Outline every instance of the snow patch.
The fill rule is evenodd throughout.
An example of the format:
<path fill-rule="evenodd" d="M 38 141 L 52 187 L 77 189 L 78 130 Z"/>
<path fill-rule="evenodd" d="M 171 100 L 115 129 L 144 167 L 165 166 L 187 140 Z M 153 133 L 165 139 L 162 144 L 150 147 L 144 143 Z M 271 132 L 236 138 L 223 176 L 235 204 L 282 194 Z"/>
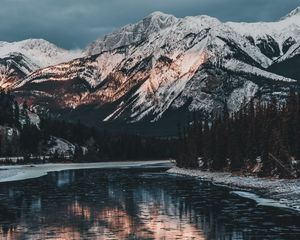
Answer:
<path fill-rule="evenodd" d="M 64 139 L 56 137 L 51 136 L 49 143 L 50 147 L 47 151 L 47 154 L 54 155 L 52 154 L 57 154 L 61 156 L 70 156 L 74 155 L 75 151 L 75 146 L 71 143 Z"/>
<path fill-rule="evenodd" d="M 255 95 L 258 90 L 259 89 L 257 85 L 250 81 L 246 81 L 243 86 L 243 87 L 235 89 L 231 94 L 229 98 L 227 103 L 228 105 L 228 109 L 232 112 L 239 111 L 237 110 L 241 109 L 244 100 L 246 101 L 245 104 L 249 102 Z"/>
<path fill-rule="evenodd" d="M 258 206 L 263 206 L 279 208 L 291 209 L 294 210 L 293 208 L 286 206 L 286 205 L 279 202 L 275 200 L 265 198 L 261 197 L 258 195 L 257 194 L 243 191 L 232 191 L 231 194 L 239 196 L 243 198 L 245 198 L 253 200 L 257 203 Z"/>

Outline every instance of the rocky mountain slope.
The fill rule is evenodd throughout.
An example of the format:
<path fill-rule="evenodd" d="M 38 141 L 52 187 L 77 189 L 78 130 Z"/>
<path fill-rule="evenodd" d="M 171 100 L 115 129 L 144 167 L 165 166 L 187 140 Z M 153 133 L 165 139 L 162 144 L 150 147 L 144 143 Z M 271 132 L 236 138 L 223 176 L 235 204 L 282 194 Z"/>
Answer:
<path fill-rule="evenodd" d="M 183 112 L 202 111 L 206 113 L 219 112 L 227 101 L 230 112 L 239 110 L 243 102 L 248 101 L 259 92 L 267 101 L 273 95 L 283 99 L 290 86 L 297 86 L 300 79 L 299 71 L 294 68 L 299 65 L 300 11 L 296 9 L 278 22 L 266 23 L 222 23 L 218 19 L 207 16 L 202 16 L 179 18 L 159 12 L 154 13 L 137 23 L 128 25 L 90 44 L 83 53 L 84 57 L 77 58 L 79 55 L 66 54 L 63 50 L 45 53 L 52 61 L 65 62 L 54 66 L 50 61 L 39 61 L 33 56 L 27 57 L 24 52 L 19 52 L 22 56 L 19 61 L 9 66 L 16 66 L 15 74 L 10 77 L 9 84 L 20 100 L 26 99 L 32 104 L 61 113 L 72 118 L 85 118 L 96 124 L 107 122 L 158 122 L 168 117 L 174 124 Z M 34 70 L 35 66 L 43 66 L 47 67 Z M 19 62 L 22 62 L 22 68 L 18 67 Z M 77 59 L 65 61 L 72 57 Z M 33 43 L 33 49 L 38 45 Z"/>

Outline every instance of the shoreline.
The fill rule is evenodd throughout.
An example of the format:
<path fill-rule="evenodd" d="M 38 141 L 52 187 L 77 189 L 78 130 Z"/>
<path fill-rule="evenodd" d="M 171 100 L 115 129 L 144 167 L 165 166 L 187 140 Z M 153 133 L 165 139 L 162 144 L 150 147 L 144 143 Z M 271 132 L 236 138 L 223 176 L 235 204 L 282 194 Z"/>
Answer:
<path fill-rule="evenodd" d="M 53 163 L 41 164 L 19 165 L 4 165 L 0 166 L 0 183 L 8 182 L 25 180 L 29 179 L 38 178 L 46 175 L 50 172 L 55 172 L 68 170 L 87 169 L 101 169 L 116 168 L 114 169 L 121 168 L 127 168 L 146 167 L 148 168 L 160 166 L 172 166 L 171 161 L 167 160 L 154 160 L 152 161 L 137 161 L 115 162 L 109 162 L 87 163 Z"/>
<path fill-rule="evenodd" d="M 231 193 L 235 195 L 255 201 L 257 205 L 282 208 L 300 212 L 300 180 L 278 179 L 261 178 L 250 176 L 249 177 L 243 176 L 234 176 L 233 174 L 226 172 L 210 172 L 198 170 L 182 169 L 184 168 L 173 167 L 166 172 L 169 174 L 173 174 L 177 175 L 193 177 L 198 179 L 202 181 L 206 181 L 218 186 L 226 187 L 232 189 Z"/>

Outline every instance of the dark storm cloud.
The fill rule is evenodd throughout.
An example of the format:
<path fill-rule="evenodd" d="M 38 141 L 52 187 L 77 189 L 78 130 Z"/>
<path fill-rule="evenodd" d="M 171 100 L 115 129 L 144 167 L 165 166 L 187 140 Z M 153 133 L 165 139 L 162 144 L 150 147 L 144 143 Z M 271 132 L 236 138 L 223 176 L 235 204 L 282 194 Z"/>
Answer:
<path fill-rule="evenodd" d="M 178 17 L 183 17 L 189 15 L 197 15 L 204 14 L 216 17 L 224 21 L 269 21 L 276 20 L 285 15 L 293 9 L 300 5 L 300 0 L 0 0 L 0 40 L 5 41 L 15 41 L 30 38 L 44 38 L 62 47 L 69 48 L 82 48 L 88 43 L 101 36 L 117 28 L 126 24 L 135 22 L 154 11 L 161 11 L 172 14 Z"/>

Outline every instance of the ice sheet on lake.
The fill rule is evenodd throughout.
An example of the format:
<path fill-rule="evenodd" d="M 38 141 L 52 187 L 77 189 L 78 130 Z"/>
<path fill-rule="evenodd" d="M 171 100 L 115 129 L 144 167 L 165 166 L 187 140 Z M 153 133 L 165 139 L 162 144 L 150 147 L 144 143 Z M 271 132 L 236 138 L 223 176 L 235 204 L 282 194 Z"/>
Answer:
<path fill-rule="evenodd" d="M 168 166 L 172 166 L 170 161 L 137 161 L 135 162 L 113 162 L 91 163 L 85 163 L 63 164 L 49 164 L 29 165 L 7 166 L 0 166 L 0 182 L 8 182 L 36 178 L 43 176 L 50 172 L 69 170 L 84 169 L 90 169 L 113 168 L 120 168 L 143 167 Z"/>

